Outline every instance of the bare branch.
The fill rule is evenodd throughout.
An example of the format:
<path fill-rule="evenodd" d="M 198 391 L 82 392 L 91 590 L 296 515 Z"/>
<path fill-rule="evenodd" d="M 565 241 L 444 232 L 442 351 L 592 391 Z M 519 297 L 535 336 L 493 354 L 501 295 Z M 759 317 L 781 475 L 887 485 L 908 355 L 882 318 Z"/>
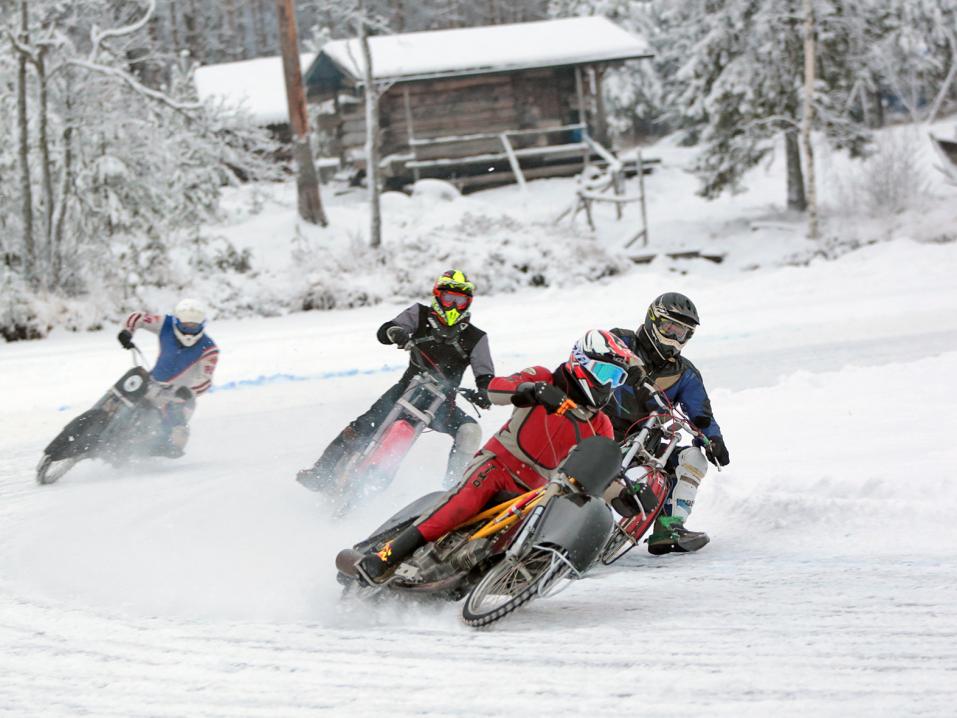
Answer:
<path fill-rule="evenodd" d="M 149 4 L 141 18 L 135 22 L 129 25 L 116 28 L 112 28 L 101 32 L 94 26 L 91 30 L 90 34 L 92 46 L 89 56 L 88 61 L 92 63 L 94 62 L 103 42 L 109 39 L 132 34 L 145 27 L 155 10 L 155 0 L 148 0 Z"/>
<path fill-rule="evenodd" d="M 94 62 L 75 59 L 69 59 L 65 63 L 120 80 L 131 89 L 145 97 L 149 98 L 193 119 L 192 113 L 202 109 L 202 103 L 196 102 L 185 103 L 176 101 L 167 94 L 150 89 L 139 82 L 129 74 L 119 69 L 98 64 Z"/>

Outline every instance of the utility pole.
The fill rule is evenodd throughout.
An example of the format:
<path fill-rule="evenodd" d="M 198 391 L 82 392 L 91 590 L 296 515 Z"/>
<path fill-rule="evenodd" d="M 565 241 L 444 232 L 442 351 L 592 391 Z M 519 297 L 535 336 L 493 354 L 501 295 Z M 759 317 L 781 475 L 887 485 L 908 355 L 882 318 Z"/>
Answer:
<path fill-rule="evenodd" d="M 300 217 L 305 221 L 325 227 L 327 223 L 319 192 L 319 184 L 309 139 L 306 107 L 300 62 L 294 0 L 275 0 L 283 62 L 289 116 L 293 139 L 294 155 L 297 167 L 298 207 Z"/>
<path fill-rule="evenodd" d="M 364 64 L 364 88 L 366 135 L 366 176 L 370 205 L 370 246 L 375 247 L 381 246 L 381 217 L 379 183 L 379 138 L 378 92 L 373 77 L 373 62 L 369 43 L 366 8 L 363 0 L 358 0 L 356 11 L 356 23 Z"/>
<path fill-rule="evenodd" d="M 813 6 L 813 0 L 803 0 L 804 20 L 804 96 L 801 135 L 807 165 L 806 169 L 808 224 L 808 239 L 817 240 L 819 235 L 814 158 L 811 133 L 813 128 L 815 70 L 816 50 L 814 37 L 815 31 L 815 22 Z"/>

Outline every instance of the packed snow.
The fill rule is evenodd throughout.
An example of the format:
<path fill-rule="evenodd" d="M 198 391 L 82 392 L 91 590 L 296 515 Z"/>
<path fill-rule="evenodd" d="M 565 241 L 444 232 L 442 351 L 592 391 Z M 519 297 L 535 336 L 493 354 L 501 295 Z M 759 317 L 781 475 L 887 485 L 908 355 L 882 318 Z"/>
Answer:
<path fill-rule="evenodd" d="M 457 605 L 403 602 L 366 605 L 340 599 L 332 558 L 406 501 L 439 485 L 449 439 L 429 433 L 418 442 L 395 484 L 354 515 L 335 522 L 321 500 L 293 480 L 341 427 L 399 377 L 406 355 L 375 342 L 375 328 L 404 305 L 216 322 L 209 329 L 224 350 L 214 392 L 200 400 L 188 454 L 179 461 L 152 459 L 121 470 L 86 461 L 50 488 L 35 486 L 32 471 L 42 449 L 67 420 L 89 406 L 129 365 L 111 330 L 6 346 L 0 358 L 0 669 L 0 711 L 12 715 L 281 715 L 482 714 L 509 704 L 526 714 L 611 714 L 633 709 L 700 715 L 947 715 L 957 697 L 953 675 L 957 665 L 957 530 L 948 518 L 957 508 L 957 490 L 947 476 L 955 462 L 952 400 L 957 362 L 957 245 L 900 240 L 871 246 L 832 260 L 753 273 L 692 261 L 680 273 L 656 264 L 598 284 L 477 298 L 473 320 L 489 332 L 499 372 L 561 362 L 573 340 L 590 326 L 634 326 L 650 298 L 667 289 L 690 293 L 704 321 L 686 352 L 703 372 L 733 459 L 726 471 L 708 473 L 689 526 L 710 532 L 713 542 L 698 554 L 654 558 L 640 550 L 482 633 L 460 624 Z M 506 418 L 501 407 L 481 416 L 486 435 Z"/>

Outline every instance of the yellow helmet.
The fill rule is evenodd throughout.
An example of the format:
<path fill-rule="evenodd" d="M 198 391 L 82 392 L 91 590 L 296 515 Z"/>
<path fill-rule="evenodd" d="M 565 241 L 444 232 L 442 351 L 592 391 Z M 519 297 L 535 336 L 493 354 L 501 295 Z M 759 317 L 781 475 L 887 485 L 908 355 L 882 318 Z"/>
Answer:
<path fill-rule="evenodd" d="M 474 284 L 470 282 L 464 272 L 454 269 L 447 271 L 437 278 L 433 290 L 432 310 L 442 323 L 451 327 L 459 322 L 467 320 L 474 291 Z"/>

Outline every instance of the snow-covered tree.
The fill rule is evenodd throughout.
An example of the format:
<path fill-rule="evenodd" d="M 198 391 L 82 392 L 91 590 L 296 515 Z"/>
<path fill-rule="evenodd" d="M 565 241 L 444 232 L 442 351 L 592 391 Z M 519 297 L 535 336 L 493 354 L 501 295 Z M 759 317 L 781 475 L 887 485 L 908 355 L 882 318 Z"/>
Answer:
<path fill-rule="evenodd" d="M 130 62 L 130 49 L 142 47 L 153 3 L 143 0 L 129 26 L 110 26 L 116 8 L 110 0 L 85 0 L 82 4 L 40 0 L 18 0 L 28 22 L 7 23 L 0 67 L 0 83 L 15 90 L 0 94 L 4 118 L 0 125 L 0 168 L 26 163 L 21 183 L 2 182 L 0 208 L 11 231 L 4 232 L 5 267 L 37 290 L 72 293 L 113 281 L 117 287 L 132 273 L 159 284 L 169 280 L 162 270 L 169 250 L 195 236 L 197 226 L 215 215 L 222 186 L 238 182 L 238 177 L 277 177 L 281 170 L 270 158 L 273 142 L 242 117 L 200 104 L 195 100 L 190 66 L 172 69 L 168 86 L 161 91 L 142 84 Z M 26 69 L 22 103 L 17 92 L 22 66 Z M 13 120 L 22 106 L 27 122 Z"/>

